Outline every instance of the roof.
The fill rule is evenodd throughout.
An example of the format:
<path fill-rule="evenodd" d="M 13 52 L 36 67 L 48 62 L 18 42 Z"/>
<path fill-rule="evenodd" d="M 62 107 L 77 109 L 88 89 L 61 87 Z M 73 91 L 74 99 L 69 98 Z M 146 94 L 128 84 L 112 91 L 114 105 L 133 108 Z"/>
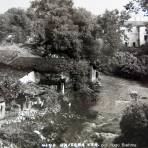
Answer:
<path fill-rule="evenodd" d="M 26 71 L 35 71 L 47 73 L 58 73 L 62 72 L 69 71 L 72 69 L 73 69 L 73 63 L 74 61 L 70 59 L 60 58 L 54 58 L 48 59 L 44 58 L 34 55 L 25 49 L 23 48 L 18 48 L 20 47 L 15 48 L 10 46 L 9 48 L 3 47 L 5 48 L 0 47 L 0 65 L 8 66 L 15 69 Z"/>
<path fill-rule="evenodd" d="M 14 61 L 19 58 L 24 58 L 22 57 L 26 58 L 24 57 L 31 58 L 39 57 L 34 55 L 28 51 L 24 49 L 22 49 L 15 45 L 10 45 L 12 46 L 1 46 L 0 49 L 0 63 L 4 64 L 9 65 Z"/>
<path fill-rule="evenodd" d="M 127 21 L 123 24 L 126 25 L 139 26 L 144 26 L 148 25 L 148 21 Z"/>

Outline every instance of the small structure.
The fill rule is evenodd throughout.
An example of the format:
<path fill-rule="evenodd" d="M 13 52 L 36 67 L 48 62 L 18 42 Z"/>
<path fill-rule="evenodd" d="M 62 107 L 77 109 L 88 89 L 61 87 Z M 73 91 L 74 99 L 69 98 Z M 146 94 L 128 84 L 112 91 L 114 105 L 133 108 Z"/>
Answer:
<path fill-rule="evenodd" d="M 0 119 L 3 119 L 5 116 L 5 111 L 6 105 L 3 97 L 0 97 Z"/>
<path fill-rule="evenodd" d="M 22 78 L 19 80 L 22 84 L 33 83 L 39 83 L 40 79 L 40 74 L 36 72 L 33 71 L 31 72 L 30 73 L 26 75 Z"/>

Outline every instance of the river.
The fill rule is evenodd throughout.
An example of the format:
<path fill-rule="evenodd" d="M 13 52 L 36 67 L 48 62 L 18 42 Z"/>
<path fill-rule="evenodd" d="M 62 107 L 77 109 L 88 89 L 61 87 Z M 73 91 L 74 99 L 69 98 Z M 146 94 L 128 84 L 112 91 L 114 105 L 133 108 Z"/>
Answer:
<path fill-rule="evenodd" d="M 112 76 L 107 76 L 102 74 L 101 77 L 101 82 L 102 88 L 101 86 L 100 91 L 98 94 L 98 102 L 94 106 L 90 108 L 90 111 L 94 111 L 98 113 L 97 114 L 96 118 L 92 119 L 87 119 L 83 121 L 85 122 L 79 122 L 79 120 L 72 121 L 67 132 L 65 132 L 69 134 L 65 134 L 68 142 L 83 142 L 85 141 L 86 143 L 91 141 L 90 138 L 94 133 L 101 133 L 105 138 L 109 138 L 104 142 L 106 143 L 110 143 L 116 136 L 120 134 L 120 123 L 122 115 L 123 112 L 125 108 L 134 102 L 135 101 L 131 100 L 130 95 L 129 95 L 131 91 L 136 91 L 138 94 L 139 98 L 144 97 L 148 97 L 148 90 L 147 86 L 140 83 L 136 81 L 128 80 L 125 79 Z M 141 102 L 148 102 L 148 99 L 144 100 L 139 99 L 138 101 Z"/>
<path fill-rule="evenodd" d="M 99 100 L 95 106 L 94 105 L 93 109 L 101 113 L 118 113 L 122 110 L 120 108 L 116 108 L 116 106 L 115 105 L 117 100 L 126 101 L 130 100 L 131 99 L 129 94 L 133 91 L 135 91 L 137 92 L 139 97 L 141 98 L 144 97 L 148 97 L 148 87 L 145 85 L 141 83 L 136 81 L 128 80 L 121 78 L 119 78 L 111 76 L 102 75 L 101 78 L 101 82 L 102 86 L 100 89 Z"/>

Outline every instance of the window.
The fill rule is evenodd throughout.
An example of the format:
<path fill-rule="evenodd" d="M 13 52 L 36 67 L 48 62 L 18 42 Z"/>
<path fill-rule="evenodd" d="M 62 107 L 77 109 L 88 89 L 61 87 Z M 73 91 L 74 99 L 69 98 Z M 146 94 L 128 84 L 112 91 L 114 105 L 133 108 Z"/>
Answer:
<path fill-rule="evenodd" d="M 148 37 L 147 35 L 144 35 L 144 40 L 147 41 Z"/>
<path fill-rule="evenodd" d="M 125 46 L 128 47 L 128 43 L 126 42 L 125 41 Z"/>

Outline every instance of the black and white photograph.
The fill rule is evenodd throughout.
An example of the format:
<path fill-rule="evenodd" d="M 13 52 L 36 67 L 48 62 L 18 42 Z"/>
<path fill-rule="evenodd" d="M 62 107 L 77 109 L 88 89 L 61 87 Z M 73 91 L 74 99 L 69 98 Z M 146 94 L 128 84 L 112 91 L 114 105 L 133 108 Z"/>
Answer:
<path fill-rule="evenodd" d="M 148 0 L 0 0 L 0 148 L 148 148 Z"/>

